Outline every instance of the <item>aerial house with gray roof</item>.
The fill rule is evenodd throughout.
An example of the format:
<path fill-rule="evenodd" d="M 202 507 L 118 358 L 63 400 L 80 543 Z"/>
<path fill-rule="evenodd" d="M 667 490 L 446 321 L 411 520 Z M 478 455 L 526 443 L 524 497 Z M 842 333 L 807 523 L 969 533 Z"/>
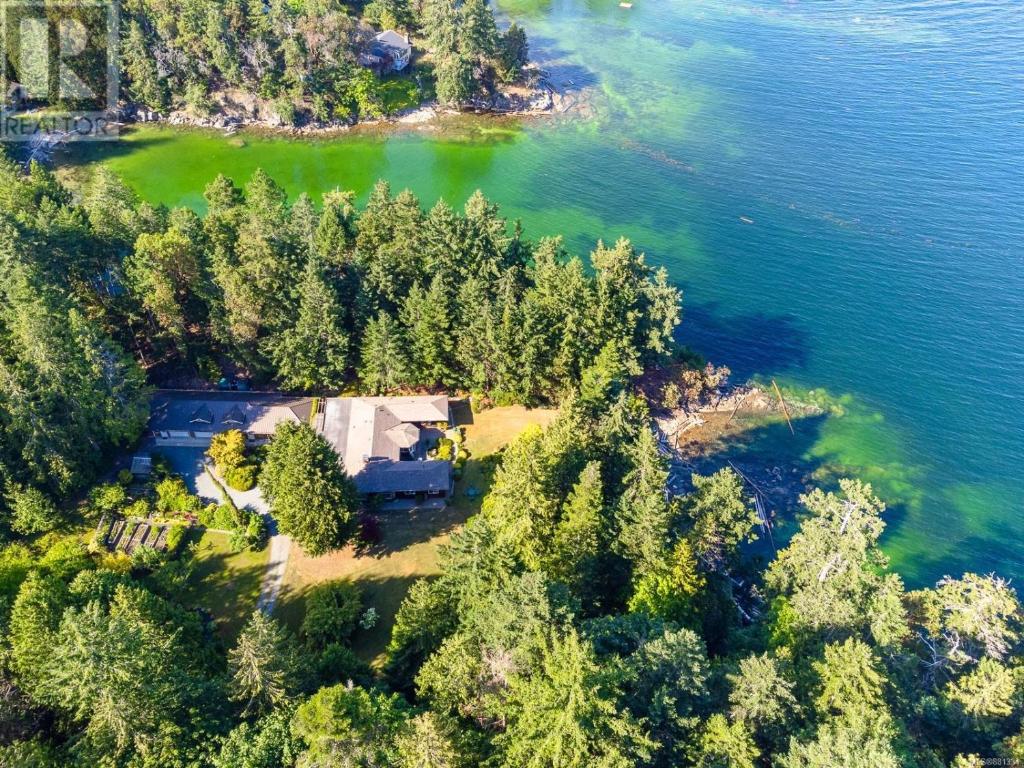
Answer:
<path fill-rule="evenodd" d="M 452 488 L 451 462 L 427 458 L 427 452 L 443 435 L 443 428 L 451 421 L 447 396 L 414 396 L 404 397 L 334 398 L 326 400 L 322 432 L 338 453 L 361 494 L 379 496 L 385 499 L 412 498 L 420 494 L 443 498 L 448 496 Z"/>
<path fill-rule="evenodd" d="M 160 391 L 153 397 L 149 432 L 155 447 L 208 447 L 214 434 L 233 429 L 241 430 L 252 444 L 267 441 L 281 421 L 310 423 L 335 449 L 360 493 L 387 501 L 412 500 L 423 497 L 448 498 L 454 481 L 450 461 L 430 458 L 428 454 L 442 436 L 452 417 L 447 396 L 365 397 L 326 398 L 316 401 L 312 398 L 265 393 L 242 392 Z"/>

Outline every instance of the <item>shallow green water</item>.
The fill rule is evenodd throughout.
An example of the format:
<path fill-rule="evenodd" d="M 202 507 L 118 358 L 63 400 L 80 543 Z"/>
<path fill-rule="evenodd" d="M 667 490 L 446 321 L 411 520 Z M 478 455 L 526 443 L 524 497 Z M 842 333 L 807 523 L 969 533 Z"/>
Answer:
<path fill-rule="evenodd" d="M 564 233 L 571 248 L 586 253 L 598 237 L 630 236 L 687 291 L 682 339 L 746 376 L 759 372 L 798 388 L 823 388 L 843 399 L 845 415 L 802 424 L 796 438 L 766 433 L 763 450 L 798 456 L 827 470 L 847 469 L 872 481 L 891 503 L 886 547 L 913 582 L 968 568 L 1024 576 L 1024 482 L 1020 468 L 1024 455 L 1024 161 L 1018 87 L 1024 53 L 1024 11 L 1010 2 L 821 0 L 799 3 L 638 0 L 628 12 L 612 0 L 504 0 L 502 8 L 526 26 L 537 52 L 568 92 L 587 85 L 593 114 L 588 120 L 515 123 L 464 121 L 445 131 L 416 130 L 314 143 L 244 136 L 244 144 L 215 135 L 143 128 L 116 145 L 91 148 L 76 161 L 106 162 L 154 202 L 202 207 L 201 188 L 219 171 L 241 180 L 261 166 L 294 193 L 352 189 L 363 195 L 378 176 L 417 192 L 426 203 L 441 196 L 458 203 L 479 187 L 535 235 Z"/>

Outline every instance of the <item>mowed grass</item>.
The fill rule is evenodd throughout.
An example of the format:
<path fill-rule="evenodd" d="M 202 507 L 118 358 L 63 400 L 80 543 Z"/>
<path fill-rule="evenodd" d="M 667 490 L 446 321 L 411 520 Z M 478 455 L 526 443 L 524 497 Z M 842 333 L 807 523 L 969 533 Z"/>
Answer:
<path fill-rule="evenodd" d="M 405 512 L 384 512 L 379 515 L 383 536 L 381 543 L 367 552 L 357 552 L 353 546 L 319 557 L 310 557 L 293 544 L 275 615 L 298 633 L 303 618 L 305 597 L 316 584 L 333 579 L 350 579 L 363 589 L 365 607 L 375 607 L 380 618 L 370 630 L 357 629 L 352 638 L 353 650 L 366 662 L 379 666 L 390 637 L 396 614 L 408 590 L 417 579 L 438 575 L 438 550 L 469 517 L 479 511 L 480 505 L 490 486 L 499 451 L 529 425 L 550 423 L 558 412 L 554 409 L 495 408 L 476 415 L 460 404 L 453 404 L 455 422 L 465 428 L 465 446 L 470 454 L 449 506 L 442 510 L 417 509 Z"/>
<path fill-rule="evenodd" d="M 333 579 L 349 579 L 362 587 L 364 608 L 373 606 L 380 616 L 376 625 L 367 631 L 357 627 L 352 639 L 352 647 L 359 657 L 368 662 L 378 661 L 389 640 L 395 615 L 411 584 L 421 577 L 436 575 L 438 571 L 437 548 L 465 518 L 456 510 L 447 508 L 442 510 L 417 509 L 413 511 L 382 513 L 379 517 L 383 534 L 381 543 L 368 552 L 358 552 L 351 546 L 317 557 L 309 557 L 298 545 L 293 543 L 277 607 L 277 616 L 297 633 L 303 619 L 305 598 L 316 584 Z"/>
<path fill-rule="evenodd" d="M 255 608 L 269 555 L 268 548 L 258 552 L 247 550 L 240 553 L 231 553 L 228 534 L 205 531 L 199 536 L 193 563 L 194 568 L 185 597 L 186 603 L 207 609 L 215 617 L 218 632 L 227 643 L 232 644 Z"/>

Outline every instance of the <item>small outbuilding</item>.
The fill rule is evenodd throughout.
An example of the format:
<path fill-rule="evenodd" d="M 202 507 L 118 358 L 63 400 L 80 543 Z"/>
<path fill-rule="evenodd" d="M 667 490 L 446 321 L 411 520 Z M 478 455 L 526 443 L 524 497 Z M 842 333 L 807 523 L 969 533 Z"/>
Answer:
<path fill-rule="evenodd" d="M 412 46 L 408 36 L 402 35 L 393 30 L 386 30 L 376 35 L 370 44 L 368 49 L 359 56 L 359 63 L 381 74 L 405 70 L 411 60 Z"/>

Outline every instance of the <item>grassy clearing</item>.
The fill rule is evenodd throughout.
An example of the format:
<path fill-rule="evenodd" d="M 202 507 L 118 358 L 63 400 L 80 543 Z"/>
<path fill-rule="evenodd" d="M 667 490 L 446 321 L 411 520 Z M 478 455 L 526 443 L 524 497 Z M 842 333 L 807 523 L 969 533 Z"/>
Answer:
<path fill-rule="evenodd" d="M 416 579 L 437 574 L 437 548 L 464 519 L 456 510 L 449 508 L 441 510 L 421 510 L 381 514 L 383 540 L 373 551 L 357 553 L 352 546 L 318 557 L 311 557 L 302 552 L 300 547 L 293 545 L 278 603 L 278 616 L 295 631 L 300 627 L 304 611 L 305 597 L 313 586 L 327 580 L 343 578 L 352 580 L 364 590 L 364 606 L 376 608 L 380 618 L 376 626 L 369 630 L 357 629 L 353 637 L 353 648 L 360 657 L 371 662 L 377 659 L 387 645 L 395 615 L 408 589 Z"/>
<path fill-rule="evenodd" d="M 382 81 L 380 89 L 384 111 L 388 115 L 407 109 L 415 108 L 420 104 L 422 97 L 417 83 L 409 77 L 396 77 Z"/>
<path fill-rule="evenodd" d="M 551 422 L 557 414 L 557 409 L 528 409 L 522 406 L 511 406 L 507 407 L 494 408 L 475 414 L 467 414 L 468 408 L 460 407 L 456 416 L 456 422 L 464 426 L 467 446 L 472 456 L 480 458 L 497 452 L 523 431 L 528 426 L 535 424 L 545 426 Z"/>
<path fill-rule="evenodd" d="M 364 661 L 379 664 L 391 633 L 395 614 L 414 580 L 438 574 L 437 550 L 469 516 L 479 511 L 480 503 L 490 486 L 498 451 L 530 424 L 548 424 L 557 413 L 554 409 L 497 408 L 478 414 L 470 414 L 468 407 L 452 404 L 456 422 L 466 428 L 466 447 L 471 454 L 449 506 L 442 510 L 419 509 L 409 512 L 393 512 L 380 514 L 383 540 L 373 551 L 357 553 L 352 546 L 317 558 L 306 556 L 298 546 L 293 546 L 278 602 L 277 616 L 297 632 L 302 620 L 305 597 L 313 586 L 324 581 L 343 578 L 352 580 L 364 589 L 364 605 L 376 608 L 380 619 L 372 630 L 357 629 L 353 637 L 353 649 Z"/>
<path fill-rule="evenodd" d="M 189 587 L 184 599 L 186 603 L 202 607 L 210 611 L 217 621 L 218 631 L 226 642 L 233 643 L 245 622 L 255 608 L 260 590 L 260 585 L 269 555 L 268 548 L 258 552 L 247 550 L 240 553 L 231 552 L 228 534 L 205 531 L 199 536 L 193 562 L 194 568 Z"/>

